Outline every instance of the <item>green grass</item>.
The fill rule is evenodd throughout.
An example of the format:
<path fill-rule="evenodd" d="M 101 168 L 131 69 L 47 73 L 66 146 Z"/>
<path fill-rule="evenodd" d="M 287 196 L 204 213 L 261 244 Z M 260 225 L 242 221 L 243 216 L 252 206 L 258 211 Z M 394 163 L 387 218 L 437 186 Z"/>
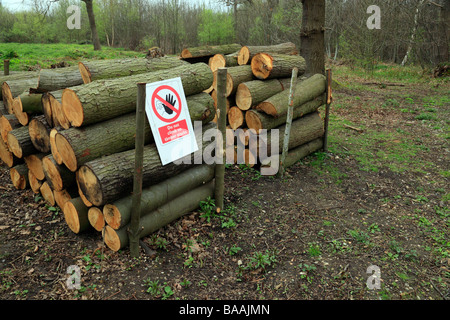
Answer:
<path fill-rule="evenodd" d="M 94 51 L 92 45 L 66 44 L 32 44 L 10 43 L 0 43 L 0 59 L 10 58 L 10 71 L 21 71 L 39 67 L 42 68 L 49 68 L 53 64 L 64 61 L 70 65 L 73 65 L 81 60 L 123 58 L 128 57 L 145 56 L 141 52 L 127 51 L 121 48 L 112 48 L 104 46 L 101 51 Z"/>

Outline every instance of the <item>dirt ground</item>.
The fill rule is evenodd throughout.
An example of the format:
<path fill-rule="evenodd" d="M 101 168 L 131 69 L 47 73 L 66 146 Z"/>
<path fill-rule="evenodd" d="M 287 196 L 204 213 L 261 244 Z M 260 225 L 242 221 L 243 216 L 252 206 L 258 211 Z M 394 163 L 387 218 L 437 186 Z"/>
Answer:
<path fill-rule="evenodd" d="M 317 152 L 289 168 L 287 178 L 261 177 L 257 170 L 229 165 L 226 170 L 226 213 L 220 216 L 207 216 L 200 210 L 191 213 L 142 240 L 157 254 L 150 256 L 142 249 L 140 259 L 131 259 L 127 249 L 115 253 L 105 246 L 100 233 L 92 231 L 77 236 L 68 228 L 60 211 L 50 208 L 30 191 L 18 191 L 11 185 L 7 166 L 0 166 L 0 300 L 175 300 L 379 300 L 444 300 L 450 297 L 449 187 L 448 123 L 450 99 L 448 82 L 406 83 L 402 86 L 366 84 L 367 80 L 336 74 L 341 86 L 335 89 L 330 126 L 329 153 Z M 71 275 L 66 272 L 70 266 L 76 266 L 81 271 L 80 288 L 71 289 L 67 281 Z M 432 118 L 419 117 L 427 109 Z"/>

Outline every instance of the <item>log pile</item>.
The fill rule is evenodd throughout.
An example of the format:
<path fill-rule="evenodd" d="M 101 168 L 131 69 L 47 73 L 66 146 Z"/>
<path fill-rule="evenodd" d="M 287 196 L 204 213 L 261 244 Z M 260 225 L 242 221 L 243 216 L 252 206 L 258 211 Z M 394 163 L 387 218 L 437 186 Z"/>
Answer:
<path fill-rule="evenodd" d="M 323 125 L 317 110 L 324 103 L 325 79 L 321 74 L 304 79 L 305 61 L 291 43 L 273 46 L 257 47 L 243 47 L 237 44 L 191 48 L 186 48 L 179 57 L 143 58 L 80 62 L 76 68 L 72 67 L 2 77 L 2 101 L 0 105 L 0 160 L 9 168 L 12 183 L 16 189 L 31 189 L 33 193 L 40 194 L 49 206 L 58 206 L 63 213 L 68 227 L 76 234 L 92 229 L 100 233 L 108 247 L 116 251 L 129 245 L 128 230 L 130 220 L 134 172 L 137 84 L 154 82 L 179 77 L 182 82 L 192 121 L 202 121 L 204 131 L 196 133 L 198 142 L 202 142 L 202 133 L 217 126 L 217 86 L 216 75 L 218 68 L 227 67 L 226 99 L 227 103 L 227 163 L 239 163 L 240 159 L 250 166 L 256 165 L 267 166 L 280 149 L 262 156 L 254 151 L 249 144 L 250 134 L 260 135 L 263 129 L 279 129 L 282 140 L 286 116 L 291 73 L 294 66 L 300 71 L 294 102 L 294 121 L 292 125 L 288 161 L 292 162 L 320 148 Z M 142 171 L 143 189 L 141 204 L 142 238 L 173 220 L 197 208 L 200 201 L 214 195 L 214 165 L 200 164 L 162 165 L 148 122 L 145 129 L 144 166 Z M 264 145 L 271 151 L 270 134 L 266 140 L 258 139 L 258 145 Z M 206 147 L 199 143 L 200 155 Z"/>

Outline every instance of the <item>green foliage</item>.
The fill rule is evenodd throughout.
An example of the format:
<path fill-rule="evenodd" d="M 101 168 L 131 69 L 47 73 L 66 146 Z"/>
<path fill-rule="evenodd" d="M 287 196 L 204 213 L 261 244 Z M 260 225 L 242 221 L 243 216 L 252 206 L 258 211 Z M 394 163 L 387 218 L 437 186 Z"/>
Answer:
<path fill-rule="evenodd" d="M 214 12 L 213 10 L 204 8 L 201 14 L 200 23 L 198 29 L 198 39 L 201 44 L 224 44 L 233 42 L 234 37 L 233 20 L 231 16 L 225 13 L 219 12 Z"/>

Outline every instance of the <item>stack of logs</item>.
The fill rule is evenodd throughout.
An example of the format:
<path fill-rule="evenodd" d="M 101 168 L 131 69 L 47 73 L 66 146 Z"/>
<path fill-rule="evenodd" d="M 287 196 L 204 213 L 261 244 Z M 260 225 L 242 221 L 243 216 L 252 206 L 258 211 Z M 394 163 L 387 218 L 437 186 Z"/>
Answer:
<path fill-rule="evenodd" d="M 184 49 L 180 57 L 137 58 L 80 62 L 77 66 L 58 69 L 47 69 L 1 77 L 0 128 L 0 159 L 9 167 L 12 184 L 19 190 L 30 188 L 35 194 L 40 194 L 49 206 L 58 206 L 63 212 L 68 227 L 77 234 L 90 229 L 100 232 L 107 246 L 115 251 L 128 246 L 128 228 L 131 218 L 131 197 L 134 173 L 137 83 L 148 83 L 177 77 L 181 78 L 192 122 L 201 120 L 203 132 L 216 126 L 216 90 L 215 71 L 220 67 L 228 67 L 227 90 L 229 131 L 254 129 L 257 133 L 262 129 L 283 128 L 287 108 L 289 80 L 293 67 L 297 67 L 300 75 L 304 72 L 305 62 L 291 43 L 265 47 L 245 47 L 234 45 Z M 197 208 L 200 201 L 214 195 L 214 165 L 174 164 L 162 165 L 147 122 L 145 132 L 143 183 L 141 210 L 142 238 L 181 216 Z M 302 147 L 302 157 L 320 148 L 323 124 L 317 112 L 318 107 L 324 103 L 325 79 L 321 74 L 300 80 L 296 87 L 294 119 L 289 146 L 290 152 Z M 256 157 L 246 148 L 245 158 L 250 165 L 254 165 Z M 234 144 L 235 135 L 227 136 L 227 144 Z M 197 135 L 197 141 L 201 143 L 202 137 Z M 238 157 L 234 154 L 232 162 Z"/>

